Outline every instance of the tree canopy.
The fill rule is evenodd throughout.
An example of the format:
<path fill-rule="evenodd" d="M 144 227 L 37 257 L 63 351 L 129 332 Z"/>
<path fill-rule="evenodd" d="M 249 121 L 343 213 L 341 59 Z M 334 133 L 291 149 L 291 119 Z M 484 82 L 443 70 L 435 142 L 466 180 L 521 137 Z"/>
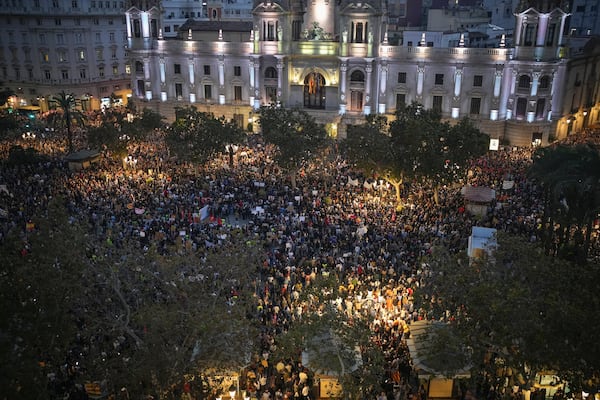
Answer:
<path fill-rule="evenodd" d="M 329 144 L 327 134 L 323 126 L 317 123 L 314 118 L 303 110 L 282 108 L 275 105 L 261 107 L 259 111 L 259 120 L 263 136 L 266 142 L 276 146 L 278 151 L 274 159 L 280 166 L 290 173 L 293 179 L 296 172 L 306 161 L 312 159 Z"/>
<path fill-rule="evenodd" d="M 597 282 L 600 268 L 576 264 L 554 257 L 546 256 L 538 245 L 524 241 L 521 237 L 499 234 L 497 249 L 489 256 L 478 259 L 468 259 L 465 253 L 452 255 L 439 247 L 427 261 L 428 283 L 418 291 L 422 306 L 427 309 L 429 319 L 446 321 L 454 334 L 462 338 L 465 348 L 471 349 L 473 367 L 495 371 L 498 362 L 513 369 L 515 383 L 525 388 L 533 383 L 536 372 L 543 370 L 554 370 L 576 388 L 582 385 L 581 376 L 591 376 L 600 366 L 600 346 L 594 334 L 600 327 L 594 316 L 600 312 L 600 298 L 592 282 Z"/>
<path fill-rule="evenodd" d="M 81 127 L 85 126 L 87 118 L 83 112 L 75 107 L 78 105 L 75 97 L 72 93 L 67 93 L 63 90 L 51 98 L 50 102 L 55 108 L 52 112 L 48 114 L 48 122 L 56 128 L 64 128 L 67 136 L 68 151 L 73 153 L 73 125 L 77 125 Z"/>
<path fill-rule="evenodd" d="M 199 112 L 194 106 L 176 109 L 176 120 L 169 126 L 166 138 L 166 142 L 172 153 L 183 160 L 200 163 L 204 163 L 219 153 L 233 151 L 231 145 L 239 144 L 245 141 L 247 137 L 245 132 L 233 122 L 226 121 L 224 117 L 217 118 L 211 113 Z"/>
<path fill-rule="evenodd" d="M 593 144 L 560 145 L 543 148 L 536 150 L 532 166 L 528 172 L 530 177 L 538 181 L 543 187 L 545 195 L 545 213 L 542 227 L 542 235 L 547 251 L 578 262 L 586 262 L 589 254 L 592 233 L 594 223 L 600 210 L 600 153 L 598 148 Z"/>

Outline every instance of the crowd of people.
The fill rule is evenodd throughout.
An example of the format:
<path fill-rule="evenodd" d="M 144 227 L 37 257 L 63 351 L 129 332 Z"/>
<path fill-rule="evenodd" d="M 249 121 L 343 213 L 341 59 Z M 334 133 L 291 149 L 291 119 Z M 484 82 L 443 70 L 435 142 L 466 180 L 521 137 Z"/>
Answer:
<path fill-rule="evenodd" d="M 225 155 L 202 167 L 184 163 L 172 158 L 160 137 L 130 145 L 128 153 L 138 160 L 135 165 L 127 165 L 105 153 L 100 161 L 87 170 L 71 171 L 57 158 L 38 164 L 3 168 L 0 174 L 0 207 L 6 215 L 0 221 L 0 243 L 10 230 L 22 230 L 25 238 L 27 224 L 53 197 L 62 196 L 66 201 L 71 219 L 88 223 L 98 240 L 119 248 L 133 248 L 145 251 L 154 246 L 161 255 L 175 252 L 199 256 L 211 247 L 220 245 L 231 229 L 240 229 L 265 243 L 264 263 L 259 267 L 255 317 L 262 325 L 261 348 L 242 378 L 242 388 L 260 400 L 307 400 L 313 398 L 314 374 L 300 360 L 275 360 L 271 358 L 278 335 L 309 313 L 320 313 L 323 306 L 318 301 L 304 298 L 300 294 L 321 275 L 336 274 L 341 283 L 334 304 L 341 314 L 369 321 L 373 341 L 381 346 L 386 357 L 386 391 L 377 397 L 386 400 L 422 399 L 426 396 L 415 377 L 407 345 L 411 324 L 418 320 L 438 318 L 416 304 L 413 293 L 427 281 L 428 268 L 421 260 L 435 245 L 443 245 L 455 251 L 465 250 L 473 225 L 490 227 L 523 235 L 533 241 L 537 240 L 537 227 L 543 211 L 539 189 L 524 173 L 531 161 L 531 149 L 505 148 L 475 160 L 462 178 L 453 185 L 436 188 L 426 182 L 412 182 L 402 188 L 403 208 L 397 207 L 393 190 L 384 183 L 350 168 L 341 155 L 332 151 L 317 162 L 307 164 L 298 175 L 294 187 L 287 175 L 273 161 L 273 147 L 257 139 L 236 153 L 233 168 Z M 485 215 L 478 217 L 466 211 L 460 189 L 464 185 L 491 187 L 498 194 Z M 42 151 L 53 146 L 47 142 L 37 147 Z"/>

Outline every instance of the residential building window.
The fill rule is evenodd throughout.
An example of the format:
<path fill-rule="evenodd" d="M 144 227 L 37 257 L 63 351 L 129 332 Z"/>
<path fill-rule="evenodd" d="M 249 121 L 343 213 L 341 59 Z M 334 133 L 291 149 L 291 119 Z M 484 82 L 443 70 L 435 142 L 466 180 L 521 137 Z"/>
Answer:
<path fill-rule="evenodd" d="M 45 34 L 39 34 L 39 43 L 42 44 L 46 44 L 46 39 Z"/>
<path fill-rule="evenodd" d="M 62 62 L 66 62 L 68 61 L 67 56 L 67 52 L 64 50 L 59 50 L 57 53 L 58 61 L 62 63 Z"/>
<path fill-rule="evenodd" d="M 44 73 L 45 79 L 50 80 L 51 78 L 51 71 L 49 70 L 44 70 Z"/>
<path fill-rule="evenodd" d="M 402 93 L 397 93 L 396 96 L 396 109 L 398 109 L 406 104 L 406 94 Z"/>
<path fill-rule="evenodd" d="M 182 85 L 181 83 L 176 83 L 175 86 L 176 98 L 179 100 L 181 100 L 183 96 Z"/>
<path fill-rule="evenodd" d="M 61 18 L 55 18 L 55 24 L 56 26 L 60 26 L 62 23 Z"/>
<path fill-rule="evenodd" d="M 99 77 L 104 78 L 105 76 L 105 72 L 104 67 L 99 67 L 98 69 L 98 73 Z"/>
<path fill-rule="evenodd" d="M 52 4 L 53 8 L 59 8 L 59 0 L 52 0 Z"/>
<path fill-rule="evenodd" d="M 83 42 L 83 34 L 79 32 L 76 32 L 74 36 L 75 36 L 75 43 L 78 44 L 82 44 Z"/>
<path fill-rule="evenodd" d="M 20 70 L 17 66 L 14 70 L 15 72 L 15 78 L 16 80 L 20 80 L 21 79 Z"/>
<path fill-rule="evenodd" d="M 103 60 L 103 49 L 96 49 L 96 60 Z"/>
<path fill-rule="evenodd" d="M 86 59 L 86 51 L 83 49 L 81 49 L 77 51 L 78 56 L 78 60 L 81 61 L 85 61 Z"/>
<path fill-rule="evenodd" d="M 95 35 L 95 40 L 97 43 L 101 42 L 101 34 L 100 32 L 96 32 Z"/>
<path fill-rule="evenodd" d="M 44 62 L 46 63 L 50 61 L 49 58 L 49 52 L 46 50 L 42 50 L 41 52 L 41 56 L 42 62 Z"/>
<path fill-rule="evenodd" d="M 473 115 L 478 115 L 480 114 L 481 102 L 481 98 L 477 97 L 473 97 L 472 99 L 471 97 L 470 110 L 470 114 Z"/>
<path fill-rule="evenodd" d="M 115 48 L 111 49 L 111 59 L 117 59 L 117 50 L 118 49 Z"/>
<path fill-rule="evenodd" d="M 204 85 L 204 97 L 206 100 L 211 99 L 212 99 L 212 86 L 210 85 Z"/>
<path fill-rule="evenodd" d="M 234 100 L 237 101 L 242 101 L 242 86 L 234 86 Z"/>
<path fill-rule="evenodd" d="M 69 79 L 69 74 L 68 70 L 61 70 L 61 75 L 62 79 Z"/>
<path fill-rule="evenodd" d="M 177 74 L 181 74 L 181 64 L 174 64 L 174 73 Z"/>
<path fill-rule="evenodd" d="M 444 83 L 444 74 L 435 74 L 435 85 L 443 85 Z"/>
<path fill-rule="evenodd" d="M 406 84 L 406 72 L 399 72 L 398 75 L 398 83 Z"/>
<path fill-rule="evenodd" d="M 476 87 L 482 87 L 483 81 L 483 76 L 481 75 L 474 75 L 473 80 L 473 86 Z"/>
<path fill-rule="evenodd" d="M 27 70 L 28 74 L 28 79 L 33 80 L 34 78 L 33 70 L 32 68 L 28 68 Z"/>
<path fill-rule="evenodd" d="M 119 74 L 119 71 L 118 66 L 113 66 L 112 69 L 112 74 L 115 76 Z"/>
<path fill-rule="evenodd" d="M 76 0 L 72 0 L 72 8 L 77 9 L 78 7 L 78 1 Z"/>
<path fill-rule="evenodd" d="M 80 26 L 81 24 L 81 20 L 80 18 L 76 18 L 75 17 L 74 22 L 76 26 Z"/>
<path fill-rule="evenodd" d="M 438 113 L 442 113 L 442 107 L 443 97 L 441 96 L 433 96 L 432 106 L 432 110 Z"/>
<path fill-rule="evenodd" d="M 241 67 L 239 66 L 234 66 L 234 76 L 241 76 Z"/>
<path fill-rule="evenodd" d="M 203 67 L 204 71 L 204 75 L 210 75 L 211 71 L 210 65 L 204 65 Z"/>
<path fill-rule="evenodd" d="M 98 18 L 94 18 L 93 20 L 93 24 L 95 25 L 99 25 L 99 20 Z"/>
<path fill-rule="evenodd" d="M 64 43 L 64 35 L 62 33 L 58 33 L 56 37 L 57 41 L 58 46 L 59 45 L 63 45 Z"/>
<path fill-rule="evenodd" d="M 79 70 L 79 75 L 81 79 L 86 79 L 87 77 L 86 69 L 83 69 L 83 68 Z"/>
<path fill-rule="evenodd" d="M 129 75 L 131 74 L 131 66 L 130 64 L 126 64 L 125 67 L 125 73 Z"/>
<path fill-rule="evenodd" d="M 109 35 L 109 41 L 111 42 L 115 42 L 115 34 L 114 32 L 110 32 Z"/>

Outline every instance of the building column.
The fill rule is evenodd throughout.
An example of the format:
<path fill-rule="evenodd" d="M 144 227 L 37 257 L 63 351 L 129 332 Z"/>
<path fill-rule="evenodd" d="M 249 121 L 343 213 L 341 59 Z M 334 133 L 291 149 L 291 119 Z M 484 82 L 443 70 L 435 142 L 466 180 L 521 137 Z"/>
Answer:
<path fill-rule="evenodd" d="M 284 56 L 276 56 L 277 58 L 277 65 L 276 63 L 278 73 L 277 84 L 277 102 L 278 106 L 280 104 L 280 100 L 282 96 L 282 89 L 283 71 L 284 65 L 283 60 Z"/>
<path fill-rule="evenodd" d="M 190 103 L 195 103 L 196 101 L 195 84 L 195 77 L 194 62 L 191 58 L 188 62 L 189 86 L 190 84 Z"/>
<path fill-rule="evenodd" d="M 340 99 L 339 114 L 342 115 L 346 113 L 346 86 L 347 64 L 347 59 L 343 58 L 344 59 L 340 59 L 340 80 L 339 93 Z"/>
<path fill-rule="evenodd" d="M 254 63 L 254 94 L 255 92 L 254 108 L 256 109 L 260 108 L 260 102 L 261 104 L 260 95 L 260 81 L 259 77 L 260 69 L 260 63 L 258 58 L 255 58 Z"/>
<path fill-rule="evenodd" d="M 366 64 L 365 68 L 366 72 L 365 89 L 365 97 L 363 107 L 363 114 L 367 115 L 371 114 L 371 102 L 370 93 L 371 89 L 372 69 L 372 59 L 366 59 Z"/>
<path fill-rule="evenodd" d="M 461 89 L 462 83 L 462 79 L 463 71 L 460 67 L 455 69 L 454 80 L 454 91 L 453 102 L 452 106 L 451 113 L 452 118 L 459 118 L 460 114 Z"/>
<path fill-rule="evenodd" d="M 536 46 L 542 47 L 545 46 L 545 42 L 547 33 L 549 14 L 540 14 L 538 17 L 538 22 L 536 42 Z"/>
<path fill-rule="evenodd" d="M 385 114 L 386 110 L 386 101 L 387 97 L 386 92 L 386 87 L 388 76 L 388 66 L 386 61 L 382 61 L 380 68 L 380 80 L 379 93 L 378 114 Z"/>
<path fill-rule="evenodd" d="M 418 102 L 422 102 L 423 91 L 424 73 L 424 65 L 418 65 L 417 68 L 417 87 L 416 94 L 417 98 L 416 99 Z"/>
<path fill-rule="evenodd" d="M 219 86 L 219 104 L 222 104 L 221 105 L 225 104 L 225 81 L 224 64 L 225 66 L 224 56 L 220 55 L 218 60 L 218 64 Z"/>

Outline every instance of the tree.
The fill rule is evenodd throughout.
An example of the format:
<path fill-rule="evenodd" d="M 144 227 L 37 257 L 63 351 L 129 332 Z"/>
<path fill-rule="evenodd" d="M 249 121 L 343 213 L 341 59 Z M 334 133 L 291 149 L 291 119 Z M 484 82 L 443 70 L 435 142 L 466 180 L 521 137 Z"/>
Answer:
<path fill-rule="evenodd" d="M 323 126 L 318 124 L 309 114 L 302 110 L 294 109 L 286 109 L 273 105 L 261 107 L 259 111 L 259 121 L 265 141 L 277 147 L 277 152 L 275 159 L 279 166 L 288 172 L 293 186 L 295 186 L 296 174 L 305 162 L 313 158 L 328 145 L 327 135 Z"/>
<path fill-rule="evenodd" d="M 560 145 L 537 149 L 534 155 L 534 161 L 528 173 L 530 177 L 540 182 L 544 190 L 545 210 L 542 227 L 542 235 L 547 251 L 569 258 L 578 262 L 586 262 L 589 252 L 594 222 L 600 210 L 600 154 L 597 147 L 591 144 L 582 144 L 574 146 Z"/>
<path fill-rule="evenodd" d="M 445 321 L 452 334 L 462 338 L 465 348 L 471 349 L 474 368 L 483 368 L 495 376 L 498 365 L 510 367 L 513 372 L 508 383 L 527 388 L 532 384 L 536 373 L 543 370 L 554 370 L 575 388 L 581 387 L 582 381 L 573 377 L 593 376 L 600 366 L 600 347 L 594 333 L 600 328 L 599 323 L 589 316 L 600 313 L 600 298 L 593 284 L 599 277 L 600 269 L 570 262 L 543 254 L 543 250 L 535 244 L 524 241 L 521 237 L 499 234 L 497 249 L 481 259 L 467 259 L 465 252 L 455 255 L 439 247 L 427 261 L 429 278 L 416 294 L 421 302 L 421 306 L 428 310 L 428 319 Z"/>
<path fill-rule="evenodd" d="M 51 101 L 57 109 L 52 111 L 48 116 L 48 122 L 55 127 L 60 127 L 65 129 L 68 143 L 68 151 L 73 152 L 73 133 L 72 135 L 73 124 L 84 128 L 87 118 L 83 112 L 76 108 L 77 102 L 74 95 L 62 91 L 51 98 Z"/>
<path fill-rule="evenodd" d="M 245 132 L 232 122 L 226 121 L 224 117 L 216 119 L 212 113 L 199 112 L 194 106 L 186 108 L 176 108 L 176 119 L 168 129 L 166 140 L 171 152 L 181 159 L 202 164 L 227 148 L 231 161 L 233 157 L 233 145 L 243 142 L 246 138 Z"/>
<path fill-rule="evenodd" d="M 404 160 L 405 174 L 413 179 L 418 178 L 429 180 L 433 182 L 435 187 L 457 181 L 458 171 L 464 171 L 469 160 L 485 154 L 489 144 L 489 136 L 476 129 L 467 117 L 454 126 L 441 121 L 441 115 L 434 110 L 424 108 L 421 104 L 413 103 L 410 105 L 401 107 L 396 113 L 396 119 L 390 123 L 389 131 L 394 145 L 398 147 L 399 156 Z M 437 188 L 435 194 L 437 202 Z"/>
<path fill-rule="evenodd" d="M 8 99 L 15 94 L 14 90 L 13 90 L 9 88 L 4 88 L 6 89 L 0 90 L 0 106 L 2 106 L 7 103 Z M 0 87 L 2 84 L 3 83 L 0 83 Z"/>
<path fill-rule="evenodd" d="M 375 117 L 368 115 L 365 123 L 361 125 L 350 125 L 347 129 L 347 137 L 342 144 L 345 154 L 353 165 L 367 174 L 374 174 L 385 180 L 394 187 L 397 206 L 402 207 L 401 188 L 405 180 L 406 172 L 409 168 L 401 153 L 401 149 L 395 145 L 394 139 L 387 130 L 387 122 L 384 117 Z"/>

